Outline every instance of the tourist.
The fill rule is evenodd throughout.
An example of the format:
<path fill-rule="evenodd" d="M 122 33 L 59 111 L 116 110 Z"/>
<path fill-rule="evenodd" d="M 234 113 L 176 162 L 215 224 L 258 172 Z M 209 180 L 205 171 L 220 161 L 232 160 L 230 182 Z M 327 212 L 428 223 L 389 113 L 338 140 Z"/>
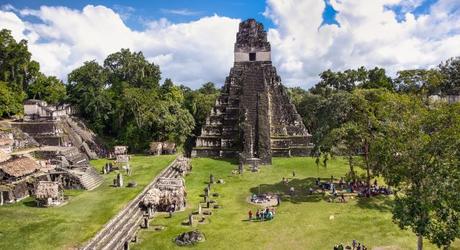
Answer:
<path fill-rule="evenodd" d="M 273 214 L 270 210 L 267 214 L 267 219 L 269 220 L 273 219 Z"/>
<path fill-rule="evenodd" d="M 173 205 L 169 206 L 168 210 L 169 216 L 169 218 L 172 218 L 173 211 L 172 206 Z"/>
<path fill-rule="evenodd" d="M 295 177 L 296 175 L 295 171 L 292 171 L 292 176 Z"/>
<path fill-rule="evenodd" d="M 345 203 L 346 202 L 344 194 L 345 193 L 341 193 L 341 202 Z"/>
<path fill-rule="evenodd" d="M 357 248 L 356 247 L 356 242 L 357 244 L 356 240 L 353 239 L 352 244 L 353 249 Z"/>
<path fill-rule="evenodd" d="M 277 197 L 277 206 L 279 206 L 281 202 L 281 199 L 279 195 L 277 195 L 276 199 Z"/>
<path fill-rule="evenodd" d="M 309 194 L 312 195 L 314 191 L 312 187 L 310 187 L 309 190 Z"/>
<path fill-rule="evenodd" d="M 259 209 L 257 209 L 256 214 L 256 219 L 259 220 L 260 218 L 260 214 Z"/>
<path fill-rule="evenodd" d="M 316 186 L 320 186 L 320 178 L 318 177 L 315 182 Z"/>
<path fill-rule="evenodd" d="M 293 196 L 295 191 L 294 187 L 291 186 L 290 189 L 290 195 Z"/>
<path fill-rule="evenodd" d="M 248 214 L 249 220 L 250 222 L 252 220 L 252 216 L 253 216 L 252 210 L 249 210 Z"/>

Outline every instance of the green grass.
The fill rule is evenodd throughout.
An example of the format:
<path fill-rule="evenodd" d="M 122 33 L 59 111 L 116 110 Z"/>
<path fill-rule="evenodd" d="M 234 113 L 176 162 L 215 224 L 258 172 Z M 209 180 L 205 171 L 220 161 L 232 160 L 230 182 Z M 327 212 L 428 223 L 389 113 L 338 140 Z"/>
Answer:
<path fill-rule="evenodd" d="M 132 249 L 182 249 L 172 242 L 173 238 L 183 232 L 191 230 L 190 226 L 181 225 L 192 211 L 197 211 L 198 203 L 202 200 L 201 195 L 211 172 L 218 178 L 223 178 L 226 183 L 213 185 L 213 192 L 218 192 L 221 196 L 214 199 L 224 208 L 215 210 L 207 223 L 194 226 L 205 234 L 206 241 L 197 244 L 192 248 L 201 249 L 332 249 L 333 245 L 341 242 L 349 244 L 353 238 L 363 243 L 371 249 L 377 246 L 393 246 L 397 249 L 416 249 L 416 238 L 410 230 L 400 230 L 391 220 L 391 198 L 385 197 L 359 200 L 355 199 L 345 203 L 328 203 L 321 197 L 313 197 L 305 195 L 305 187 L 313 182 L 316 177 L 330 178 L 331 174 L 337 177 L 344 175 L 347 170 L 346 162 L 339 159 L 330 161 L 328 169 L 315 167 L 314 158 L 274 158 L 272 166 L 263 167 L 260 173 L 245 172 L 242 176 L 232 176 L 231 170 L 236 168 L 236 164 L 226 161 L 200 158 L 193 160 L 193 171 L 186 179 L 188 207 L 186 211 L 174 214 L 173 218 L 167 218 L 166 214 L 159 214 L 151 221 L 151 225 L 163 225 L 167 228 L 162 231 L 154 231 L 153 227 L 140 233 L 140 242 L 132 245 Z M 275 220 L 262 222 L 246 222 L 248 209 L 254 210 L 260 207 L 248 204 L 245 200 L 252 192 L 265 191 L 286 191 L 289 187 L 280 183 L 283 176 L 291 178 L 294 169 L 297 177 L 288 185 L 295 185 L 297 191 L 303 190 L 304 195 L 299 195 L 292 200 L 284 195 L 282 204 L 278 207 Z M 425 249 L 435 249 L 437 248 L 425 241 Z M 334 214 L 334 220 L 329 218 Z M 457 241 L 456 248 L 460 246 Z"/>
<path fill-rule="evenodd" d="M 114 188 L 110 186 L 117 173 L 113 173 L 104 176 L 104 183 L 93 191 L 84 191 L 74 190 L 66 192 L 70 199 L 66 205 L 55 208 L 36 208 L 34 198 L 28 198 L 16 204 L 0 207 L 0 249 L 68 249 L 76 247 L 88 240 L 123 207 L 131 200 L 163 169 L 173 160 L 176 156 L 159 156 L 155 157 L 135 156 L 131 158 L 132 176 L 123 178 L 126 184 L 133 179 L 139 184 L 134 188 Z M 100 159 L 91 163 L 98 171 L 105 164 L 106 160 Z"/>

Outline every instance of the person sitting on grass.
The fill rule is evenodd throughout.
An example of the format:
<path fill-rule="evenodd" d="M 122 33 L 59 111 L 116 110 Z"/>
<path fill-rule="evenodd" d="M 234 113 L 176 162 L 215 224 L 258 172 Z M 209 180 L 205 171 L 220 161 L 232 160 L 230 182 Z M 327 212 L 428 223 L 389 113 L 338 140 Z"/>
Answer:
<path fill-rule="evenodd" d="M 270 211 L 269 211 L 266 216 L 266 219 L 269 220 L 273 219 L 273 213 Z"/>
<path fill-rule="evenodd" d="M 282 180 L 285 185 L 288 184 L 288 179 L 284 177 L 283 178 Z"/>

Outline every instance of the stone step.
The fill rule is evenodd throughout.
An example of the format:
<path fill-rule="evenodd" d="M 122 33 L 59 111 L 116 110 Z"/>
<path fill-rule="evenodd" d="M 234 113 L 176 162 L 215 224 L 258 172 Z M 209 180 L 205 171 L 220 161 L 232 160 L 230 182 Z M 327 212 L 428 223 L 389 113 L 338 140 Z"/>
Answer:
<path fill-rule="evenodd" d="M 122 239 L 131 229 L 131 228 L 135 227 L 139 220 L 139 216 L 140 217 L 144 216 L 140 208 L 136 209 L 132 211 L 134 212 L 127 215 L 116 224 L 111 234 L 106 236 L 105 238 L 106 242 L 102 242 L 102 250 L 108 250 L 117 249 L 115 245 L 123 244 Z"/>

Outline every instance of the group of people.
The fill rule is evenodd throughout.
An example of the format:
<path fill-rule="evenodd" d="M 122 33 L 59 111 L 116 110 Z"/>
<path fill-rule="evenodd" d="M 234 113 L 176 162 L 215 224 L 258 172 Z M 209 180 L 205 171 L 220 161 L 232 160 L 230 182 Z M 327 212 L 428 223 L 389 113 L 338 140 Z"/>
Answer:
<path fill-rule="evenodd" d="M 353 240 L 351 246 L 349 245 L 345 246 L 341 243 L 334 246 L 333 249 L 334 250 L 367 250 L 368 248 L 364 245 L 360 243 L 355 240 Z"/>
<path fill-rule="evenodd" d="M 374 180 L 374 183 L 369 186 L 371 187 L 368 187 L 367 183 L 360 181 L 353 183 L 352 190 L 358 192 L 358 196 L 363 197 L 369 196 L 385 195 L 389 195 L 393 193 L 390 187 L 383 186 L 379 186 L 377 180 Z"/>
<path fill-rule="evenodd" d="M 334 197 L 338 197 L 337 188 L 344 190 L 350 193 L 356 193 L 360 196 L 367 196 L 372 195 L 370 196 L 383 195 L 388 195 L 392 194 L 391 188 L 384 186 L 379 186 L 376 178 L 373 184 L 369 187 L 366 182 L 360 180 L 356 181 L 345 182 L 343 176 L 338 183 L 334 183 L 334 178 L 332 175 L 330 181 L 322 182 L 320 178 L 316 178 L 315 185 L 323 191 L 330 190 L 333 196 Z M 343 192 L 339 198 L 344 201 L 344 197 Z M 309 193 L 313 192 L 313 188 L 309 188 Z"/>
<path fill-rule="evenodd" d="M 254 217 L 252 210 L 249 210 L 248 215 L 249 222 L 250 221 L 254 220 L 253 219 L 262 221 L 266 220 L 270 220 L 274 218 L 275 212 L 275 208 L 272 208 L 266 207 L 266 209 L 262 209 L 262 210 L 257 209 L 257 210 Z"/>

